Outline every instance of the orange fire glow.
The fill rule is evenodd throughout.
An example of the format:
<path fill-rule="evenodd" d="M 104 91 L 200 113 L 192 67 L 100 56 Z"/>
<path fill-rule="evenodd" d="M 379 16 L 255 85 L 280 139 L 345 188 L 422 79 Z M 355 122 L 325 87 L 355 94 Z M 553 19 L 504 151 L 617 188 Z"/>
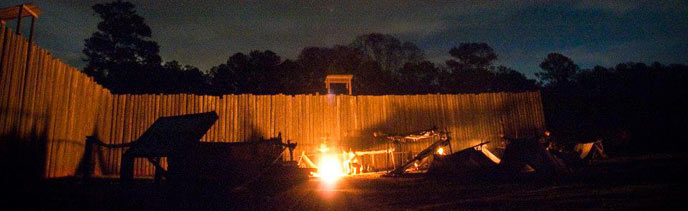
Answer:
<path fill-rule="evenodd" d="M 318 173 L 313 175 L 320 178 L 327 183 L 332 183 L 336 181 L 340 177 L 344 175 L 342 166 L 342 162 L 336 153 L 331 153 L 329 149 L 325 143 L 322 143 L 319 149 L 321 156 L 319 160 L 317 168 L 318 168 Z"/>
<path fill-rule="evenodd" d="M 442 147 L 439 147 L 437 151 L 437 154 L 441 155 L 445 155 L 444 150 Z"/>

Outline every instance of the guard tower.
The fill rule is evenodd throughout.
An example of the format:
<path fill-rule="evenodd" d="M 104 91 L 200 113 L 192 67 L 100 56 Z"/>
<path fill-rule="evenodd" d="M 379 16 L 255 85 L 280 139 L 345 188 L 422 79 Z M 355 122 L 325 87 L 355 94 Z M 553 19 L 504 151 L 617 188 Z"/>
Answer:
<path fill-rule="evenodd" d="M 352 95 L 352 88 L 351 83 L 353 76 L 354 75 L 327 75 L 325 81 L 326 88 L 328 93 L 331 93 L 331 84 L 345 84 L 349 95 Z"/>
<path fill-rule="evenodd" d="M 32 17 L 31 21 L 31 25 L 29 37 L 29 43 L 31 43 L 33 37 L 34 27 L 35 21 L 42 12 L 42 11 L 36 4 L 32 3 L 22 4 L 16 6 L 4 8 L 0 9 L 0 20 L 5 21 L 10 20 L 17 19 L 16 29 L 15 33 L 20 34 L 21 32 L 21 19 L 28 16 Z"/>
<path fill-rule="evenodd" d="M 0 8 L 0 21 L 4 22 L 10 20 L 17 19 L 16 28 L 15 34 L 21 34 L 21 23 L 22 18 L 30 16 L 32 18 L 31 21 L 30 32 L 29 36 L 27 53 L 26 60 L 26 69 L 29 69 L 33 39 L 34 33 L 34 29 L 35 21 L 42 12 L 42 11 L 36 4 L 32 3 L 22 4 L 16 6 L 4 8 Z"/>

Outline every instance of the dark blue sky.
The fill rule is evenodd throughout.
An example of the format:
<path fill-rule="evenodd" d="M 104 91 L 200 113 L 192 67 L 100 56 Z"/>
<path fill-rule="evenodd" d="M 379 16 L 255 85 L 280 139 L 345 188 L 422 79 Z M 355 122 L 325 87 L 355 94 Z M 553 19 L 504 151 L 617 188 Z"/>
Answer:
<path fill-rule="evenodd" d="M 549 52 L 558 52 L 570 57 L 584 69 L 595 65 L 612 66 L 618 63 L 630 61 L 650 63 L 656 61 L 663 63 L 688 63 L 688 1 L 545 1 L 460 1 L 456 3 L 444 3 L 413 1 L 300 1 L 296 3 L 284 1 L 151 1 L 132 1 L 153 31 L 153 39 L 160 44 L 162 58 L 167 61 L 173 60 L 207 69 L 223 62 L 234 53 L 255 50 L 271 50 L 286 59 L 293 59 L 306 46 L 327 46 L 350 43 L 357 35 L 374 32 L 391 34 L 404 41 L 414 42 L 424 50 L 427 58 L 440 65 L 448 58 L 448 49 L 463 42 L 485 42 L 492 46 L 499 56 L 498 63 L 518 70 L 530 77 L 539 70 L 538 65 Z M 44 11 L 37 23 L 36 42 L 63 60 L 77 67 L 83 67 L 82 56 L 83 42 L 96 28 L 98 17 L 94 16 L 90 7 L 100 1 L 35 1 Z M 0 3 L 0 7 L 12 6 L 26 1 L 11 0 Z"/>

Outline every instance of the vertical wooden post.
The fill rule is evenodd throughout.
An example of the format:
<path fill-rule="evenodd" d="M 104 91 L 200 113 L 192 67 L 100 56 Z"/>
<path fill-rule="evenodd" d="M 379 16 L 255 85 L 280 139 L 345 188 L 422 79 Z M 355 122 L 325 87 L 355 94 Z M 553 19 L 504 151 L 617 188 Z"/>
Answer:
<path fill-rule="evenodd" d="M 27 54 L 25 68 L 25 72 L 28 72 L 30 68 L 30 64 L 32 53 L 32 46 L 34 29 L 35 21 L 35 17 L 32 16 L 31 21 L 30 35 L 29 36 Z M 18 26 L 21 21 L 22 20 L 18 20 Z M 23 10 L 23 5 L 20 11 L 20 15 L 21 14 L 21 10 Z"/>
<path fill-rule="evenodd" d="M 349 95 L 352 95 L 352 88 L 350 80 L 349 82 L 347 82 L 346 86 L 347 84 L 347 87 Z"/>
<path fill-rule="evenodd" d="M 34 30 L 35 22 L 36 17 L 32 16 L 31 20 L 31 24 L 29 38 L 28 43 L 29 47 L 27 55 L 27 70 L 28 68 L 28 61 L 30 57 L 32 52 L 31 53 L 32 48 L 31 48 L 33 41 Z"/>
<path fill-rule="evenodd" d="M 18 35 L 22 34 L 21 33 L 20 31 L 21 27 L 21 22 L 23 9 L 23 5 L 19 5 L 17 6 L 19 10 L 18 13 L 17 18 L 16 33 Z"/>
<path fill-rule="evenodd" d="M 390 156 L 389 147 L 391 147 L 391 145 L 389 142 L 385 145 L 387 145 L 387 149 L 386 158 L 385 164 L 386 168 L 390 168 L 389 167 Z"/>

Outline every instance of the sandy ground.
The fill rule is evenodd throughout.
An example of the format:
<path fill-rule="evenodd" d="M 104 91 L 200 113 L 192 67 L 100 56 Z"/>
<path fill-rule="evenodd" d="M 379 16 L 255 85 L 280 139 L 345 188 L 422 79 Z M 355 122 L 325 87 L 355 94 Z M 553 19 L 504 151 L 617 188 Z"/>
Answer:
<path fill-rule="evenodd" d="M 538 209 L 622 209 L 675 207 L 681 203 L 686 166 L 686 159 L 674 157 L 648 157 L 636 159 L 617 159 L 597 164 L 573 175 L 550 180 L 528 176 L 511 179 L 499 179 L 491 178 L 486 181 L 463 181 L 459 178 L 427 178 L 421 177 L 401 178 L 388 178 L 373 174 L 343 178 L 333 185 L 325 185 L 319 181 L 310 181 L 280 194 L 270 202 L 270 208 L 298 210 L 405 209 Z"/>
<path fill-rule="evenodd" d="M 569 175 L 555 178 L 540 178 L 532 175 L 504 178 L 484 178 L 480 180 L 469 180 L 451 177 L 429 178 L 421 174 L 414 174 L 401 178 L 387 178 L 374 173 L 344 177 L 330 184 L 315 178 L 293 185 L 276 185 L 269 183 L 258 184 L 239 190 L 226 190 L 212 186 L 190 191 L 152 184 L 150 180 L 140 180 L 129 186 L 123 186 L 115 179 L 98 179 L 86 182 L 75 179 L 48 180 L 22 186 L 14 197 L 5 197 L 2 206 L 12 207 L 56 209 L 119 210 L 191 209 L 208 210 L 246 209 L 265 210 L 366 210 L 439 209 L 602 209 L 672 208 L 682 204 L 688 157 L 681 155 L 654 155 L 648 156 L 615 158 L 598 163 Z"/>

